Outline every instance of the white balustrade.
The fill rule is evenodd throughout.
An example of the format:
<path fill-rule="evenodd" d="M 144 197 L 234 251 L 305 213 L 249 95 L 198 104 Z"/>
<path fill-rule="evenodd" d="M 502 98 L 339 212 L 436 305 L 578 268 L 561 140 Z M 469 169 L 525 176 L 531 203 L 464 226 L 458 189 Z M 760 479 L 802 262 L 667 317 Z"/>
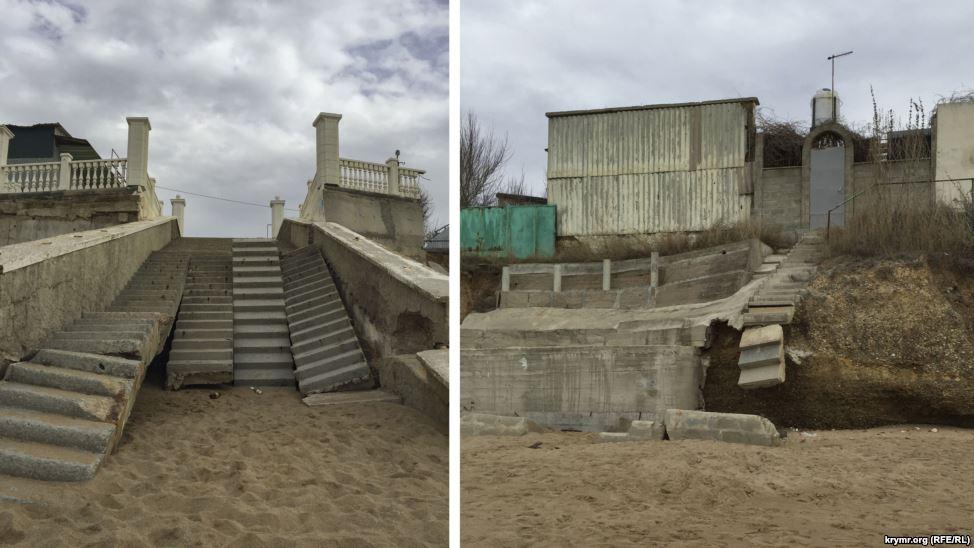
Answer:
<path fill-rule="evenodd" d="M 346 159 L 340 159 L 340 167 L 339 186 L 353 189 L 385 194 L 390 194 L 389 187 L 390 167 L 385 164 Z M 410 169 L 399 167 L 400 182 L 399 187 L 399 194 L 417 199 L 420 195 L 418 182 L 419 176 L 425 172 L 421 170 Z"/>
<path fill-rule="evenodd" d="M 71 189 L 72 190 L 97 189 L 123 187 L 127 185 L 127 161 L 123 158 L 72 161 L 68 164 L 70 171 L 69 185 L 67 189 L 61 189 L 59 185 L 61 164 L 57 162 L 0 165 L 0 173 L 6 176 L 0 179 L 6 181 L 4 188 L 0 188 L 0 192 L 16 193 L 25 192 L 40 192 Z"/>

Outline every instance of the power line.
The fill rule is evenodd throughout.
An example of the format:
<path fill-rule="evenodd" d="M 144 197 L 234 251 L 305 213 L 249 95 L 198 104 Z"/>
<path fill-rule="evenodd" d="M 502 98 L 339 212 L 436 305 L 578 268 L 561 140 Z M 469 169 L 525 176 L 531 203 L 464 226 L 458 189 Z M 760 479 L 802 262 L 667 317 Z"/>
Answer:
<path fill-rule="evenodd" d="M 216 196 L 207 195 L 173 188 L 163 186 L 158 184 L 154 186 L 158 188 L 186 194 L 201 197 L 224 201 L 234 203 L 259 207 L 269 208 L 270 204 L 262 204 L 232 199 Z M 283 208 L 288 211 L 298 212 L 301 210 L 290 208 Z"/>

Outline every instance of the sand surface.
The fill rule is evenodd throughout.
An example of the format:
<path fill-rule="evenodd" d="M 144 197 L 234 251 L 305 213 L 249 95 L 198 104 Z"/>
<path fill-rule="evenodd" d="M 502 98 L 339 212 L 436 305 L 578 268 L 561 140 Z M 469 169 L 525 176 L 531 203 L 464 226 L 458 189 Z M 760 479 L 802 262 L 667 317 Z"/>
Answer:
<path fill-rule="evenodd" d="M 242 386 L 223 391 L 219 399 L 209 400 L 209 390 L 164 391 L 149 384 L 142 389 L 118 451 L 108 459 L 93 481 L 53 484 L 6 479 L 7 489 L 36 502 L 32 505 L 0 500 L 0 545 L 50 546 L 445 546 L 448 539 L 448 441 L 432 420 L 410 408 L 393 403 L 371 403 L 316 407 L 305 406 L 294 389 L 264 389 L 261 396 Z"/>
<path fill-rule="evenodd" d="M 934 434 L 928 426 L 899 426 L 866 430 L 820 431 L 809 437 L 793 431 L 782 447 L 770 448 L 704 441 L 596 443 L 594 434 L 567 433 L 531 434 L 521 437 L 471 437 L 462 439 L 461 480 L 461 535 L 463 546 L 782 546 L 882 546 L 884 534 L 974 533 L 974 431 L 940 427 Z M 541 441 L 539 449 L 527 447 Z"/>

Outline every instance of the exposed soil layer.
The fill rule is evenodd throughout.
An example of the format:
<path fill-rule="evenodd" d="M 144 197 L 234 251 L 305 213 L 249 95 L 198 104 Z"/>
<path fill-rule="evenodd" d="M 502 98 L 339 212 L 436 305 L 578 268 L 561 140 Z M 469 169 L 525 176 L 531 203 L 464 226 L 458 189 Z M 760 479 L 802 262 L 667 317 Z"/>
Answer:
<path fill-rule="evenodd" d="M 501 284 L 502 265 L 496 262 L 478 261 L 465 257 L 461 264 L 460 287 L 461 309 L 461 322 L 470 312 L 487 312 L 497 308 L 497 294 L 500 290 Z"/>
<path fill-rule="evenodd" d="M 569 546 L 882 546 L 884 535 L 970 534 L 974 509 L 974 462 L 969 456 L 974 447 L 974 431 L 940 427 L 933 433 L 930 427 L 902 426 L 869 430 L 792 432 L 780 447 L 770 448 L 699 440 L 596 443 L 594 434 L 565 433 L 531 434 L 520 437 L 478 437 L 462 439 L 461 476 L 461 541 L 464 547 Z"/>
<path fill-rule="evenodd" d="M 737 387 L 740 332 L 725 327 L 719 331 L 716 345 L 711 350 L 704 395 L 707 410 L 761 414 L 779 425 L 815 428 L 851 428 L 908 422 L 918 422 L 974 426 L 974 272 L 928 261 L 835 259 L 824 263 L 797 312 L 794 322 L 785 329 L 787 373 L 784 385 L 756 390 L 744 390 Z"/>
<path fill-rule="evenodd" d="M 143 386 L 117 452 L 109 458 L 93 480 L 81 483 L 47 483 L 0 477 L 0 544 L 43 546 L 445 546 L 448 541 L 448 440 L 431 420 L 415 410 L 393 403 L 369 403 L 314 407 L 304 406 L 296 390 L 264 388 L 261 395 L 242 386 L 219 390 L 219 399 L 209 399 L 210 389 L 188 389 L 166 393 L 156 384 Z M 3 499 L 12 490 L 33 503 L 25 504 Z"/>

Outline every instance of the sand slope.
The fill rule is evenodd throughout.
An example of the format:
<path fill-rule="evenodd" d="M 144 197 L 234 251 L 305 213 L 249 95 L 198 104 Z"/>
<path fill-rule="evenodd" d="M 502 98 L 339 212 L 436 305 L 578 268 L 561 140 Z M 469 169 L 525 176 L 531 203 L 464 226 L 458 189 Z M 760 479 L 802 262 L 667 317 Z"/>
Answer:
<path fill-rule="evenodd" d="M 120 447 L 92 481 L 82 484 L 52 484 L 6 480 L 38 503 L 24 504 L 0 501 L 0 544 L 35 546 L 368 546 L 373 545 L 444 546 L 448 538 L 448 441 L 431 420 L 409 408 L 389 402 L 310 408 L 301 403 L 296 390 L 266 388 L 261 396 L 242 386 L 222 391 L 221 399 L 208 399 L 209 389 L 165 392 L 156 386 L 145 386 L 141 392 Z"/>
<path fill-rule="evenodd" d="M 936 433 L 904 426 L 863 431 L 823 431 L 801 443 L 799 434 L 792 434 L 782 447 L 768 448 L 703 441 L 598 444 L 593 434 L 562 433 L 527 435 L 519 438 L 479 437 L 462 439 L 461 533 L 463 546 L 782 546 L 842 546 L 883 545 L 883 534 L 974 533 L 974 431 L 942 428 Z M 538 440 L 543 444 L 535 450 L 527 447 Z"/>

